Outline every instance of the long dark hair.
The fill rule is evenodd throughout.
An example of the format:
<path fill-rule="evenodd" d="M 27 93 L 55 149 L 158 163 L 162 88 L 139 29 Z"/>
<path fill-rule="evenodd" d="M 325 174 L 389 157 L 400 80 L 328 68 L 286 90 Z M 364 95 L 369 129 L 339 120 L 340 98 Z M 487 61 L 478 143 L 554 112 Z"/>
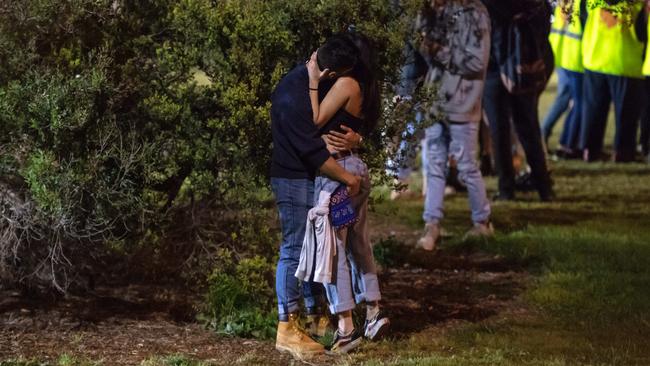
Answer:
<path fill-rule="evenodd" d="M 381 98 L 376 66 L 373 61 L 377 59 L 375 51 L 368 38 L 352 29 L 349 29 L 345 35 L 356 47 L 359 53 L 359 57 L 354 67 L 349 74 L 352 77 L 359 83 L 363 97 L 362 106 L 362 111 L 365 122 L 366 122 L 362 133 L 366 135 L 370 134 L 376 126 L 381 115 Z"/>

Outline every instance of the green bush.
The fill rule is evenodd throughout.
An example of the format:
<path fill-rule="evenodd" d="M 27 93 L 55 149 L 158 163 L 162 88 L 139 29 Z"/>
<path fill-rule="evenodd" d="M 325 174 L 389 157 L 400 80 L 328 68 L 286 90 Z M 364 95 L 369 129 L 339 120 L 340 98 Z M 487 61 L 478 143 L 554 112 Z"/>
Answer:
<path fill-rule="evenodd" d="M 274 303 L 274 266 L 262 257 L 258 256 L 242 260 L 231 268 L 217 268 L 208 279 L 209 288 L 206 297 L 206 315 L 210 325 L 219 332 L 240 336 L 252 336 L 264 338 L 270 338 L 274 336 L 277 319 Z M 223 254 L 229 257 L 230 253 L 227 252 Z"/>
<path fill-rule="evenodd" d="M 210 223 L 226 233 L 240 231 L 247 220 L 231 217 L 259 203 L 256 191 L 265 184 L 270 148 L 269 118 L 270 92 L 284 73 L 305 57 L 327 37 L 353 23 L 373 38 L 379 49 L 383 75 L 388 81 L 395 74 L 402 44 L 404 22 L 384 0 L 350 2 L 338 0 L 313 4 L 300 1 L 218 1 L 201 0 L 128 2 L 119 0 L 33 1 L 27 3 L 16 0 L 0 3 L 0 238 L 0 274 L 5 282 L 44 280 L 64 291 L 85 259 L 116 253 L 151 252 L 162 253 L 169 249 L 166 239 L 177 229 L 174 218 L 198 207 L 204 212 L 230 212 L 226 222 L 235 223 L 232 228 Z M 199 227 L 203 222 L 190 222 L 187 242 L 222 243 L 224 235 L 205 234 Z"/>
<path fill-rule="evenodd" d="M 127 274 L 135 269 L 155 279 L 176 276 L 208 285 L 206 313 L 215 327 L 232 334 L 270 336 L 274 326 L 273 266 L 277 249 L 277 230 L 269 223 L 270 195 L 266 186 L 271 144 L 269 113 L 271 92 L 284 73 L 305 58 L 329 36 L 355 24 L 358 30 L 370 36 L 377 50 L 388 101 L 391 97 L 390 84 L 396 80 L 407 26 L 419 1 L 406 0 L 401 8 L 386 0 L 306 2 L 299 0 L 154 0 L 137 1 L 111 0 L 8 0 L 0 3 L 0 281 L 6 284 L 45 284 L 63 291 L 86 276 Z M 389 142 L 401 133 L 407 115 L 386 102 L 383 120 L 369 141 L 368 161 L 373 174 L 385 177 L 384 162 L 396 145 Z M 224 256 L 215 253 L 239 253 Z"/>

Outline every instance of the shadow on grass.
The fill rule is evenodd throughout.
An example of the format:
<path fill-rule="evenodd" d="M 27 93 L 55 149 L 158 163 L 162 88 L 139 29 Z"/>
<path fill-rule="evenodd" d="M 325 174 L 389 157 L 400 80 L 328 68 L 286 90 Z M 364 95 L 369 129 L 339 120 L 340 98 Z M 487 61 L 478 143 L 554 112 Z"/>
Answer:
<path fill-rule="evenodd" d="M 526 287 L 528 276 L 523 270 L 522 264 L 504 257 L 478 252 L 471 247 L 446 247 L 432 253 L 401 244 L 392 237 L 378 242 L 375 247 L 375 252 L 384 264 L 389 266 L 381 273 L 380 280 L 382 287 L 383 306 L 390 317 L 393 337 L 398 339 L 408 337 L 413 333 L 452 320 L 462 320 L 477 322 L 497 314 L 514 298 L 523 292 Z"/>

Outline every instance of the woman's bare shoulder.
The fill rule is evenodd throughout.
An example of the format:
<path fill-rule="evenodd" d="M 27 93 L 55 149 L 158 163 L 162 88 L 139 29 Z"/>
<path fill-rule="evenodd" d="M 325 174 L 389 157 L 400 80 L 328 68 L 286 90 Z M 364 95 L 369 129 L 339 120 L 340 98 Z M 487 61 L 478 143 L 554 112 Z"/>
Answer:
<path fill-rule="evenodd" d="M 332 88 L 336 88 L 340 90 L 345 90 L 352 94 L 360 92 L 360 88 L 359 84 L 354 78 L 347 76 L 343 76 L 338 78 Z"/>

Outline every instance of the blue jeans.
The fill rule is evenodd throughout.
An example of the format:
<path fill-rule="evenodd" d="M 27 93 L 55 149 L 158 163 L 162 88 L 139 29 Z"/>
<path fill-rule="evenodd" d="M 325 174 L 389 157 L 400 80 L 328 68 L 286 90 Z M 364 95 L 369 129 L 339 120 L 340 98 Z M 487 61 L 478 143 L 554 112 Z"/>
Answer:
<path fill-rule="evenodd" d="M 453 123 L 447 124 L 437 123 L 426 129 L 425 134 L 427 162 L 427 186 L 423 218 L 425 222 L 429 223 L 433 222 L 437 223 L 443 216 L 443 202 L 446 179 L 446 169 L 449 156 L 453 156 L 457 163 L 458 178 L 467 185 L 472 221 L 476 223 L 486 221 L 490 218 L 491 209 L 486 192 L 485 184 L 478 166 L 476 159 L 478 151 L 478 137 L 479 123 L 469 123 Z"/>
<path fill-rule="evenodd" d="M 314 197 L 314 181 L 306 179 L 271 178 L 271 184 L 275 197 L 279 212 L 282 235 L 279 258 L 276 273 L 276 292 L 278 300 L 278 313 L 281 321 L 287 321 L 289 313 L 296 312 L 299 308 L 299 300 L 301 296 L 299 282 L 295 275 L 299 261 L 304 238 L 308 211 L 313 207 Z M 302 293 L 308 313 L 315 312 L 323 300 L 323 285 L 313 282 L 302 282 Z"/>
<path fill-rule="evenodd" d="M 353 208 L 358 216 L 358 220 L 354 225 L 337 231 L 337 251 L 333 271 L 333 283 L 325 285 L 326 292 L 332 315 L 354 309 L 357 303 L 379 301 L 381 297 L 372 247 L 370 242 L 367 215 L 370 190 L 370 182 L 366 164 L 356 156 L 352 155 L 336 161 L 349 172 L 362 177 L 359 194 L 351 198 Z M 321 191 L 333 192 L 340 183 L 320 175 L 316 179 L 315 188 L 315 197 L 318 197 Z"/>
<path fill-rule="evenodd" d="M 569 107 L 571 99 L 571 89 L 569 83 L 569 76 L 566 70 L 557 66 L 556 71 L 558 77 L 556 97 L 545 118 L 542 124 L 542 129 L 544 141 L 548 141 L 554 127 L 561 116 Z"/>
<path fill-rule="evenodd" d="M 614 102 L 614 108 L 616 124 L 616 131 L 613 143 L 617 161 L 630 161 L 634 159 L 636 147 L 636 135 L 639 121 L 645 101 L 644 80 L 640 79 L 603 74 L 586 70 L 583 79 L 583 89 L 584 93 L 582 113 L 582 120 L 580 142 L 581 147 L 588 150 L 590 159 L 597 158 L 602 152 L 610 102 Z"/>
<path fill-rule="evenodd" d="M 583 85 L 583 73 L 565 70 L 567 81 L 570 91 L 571 96 L 570 97 L 573 102 L 573 105 L 567 117 L 566 118 L 564 128 L 559 141 L 561 146 L 572 149 L 578 149 L 580 133 L 582 121 Z"/>

